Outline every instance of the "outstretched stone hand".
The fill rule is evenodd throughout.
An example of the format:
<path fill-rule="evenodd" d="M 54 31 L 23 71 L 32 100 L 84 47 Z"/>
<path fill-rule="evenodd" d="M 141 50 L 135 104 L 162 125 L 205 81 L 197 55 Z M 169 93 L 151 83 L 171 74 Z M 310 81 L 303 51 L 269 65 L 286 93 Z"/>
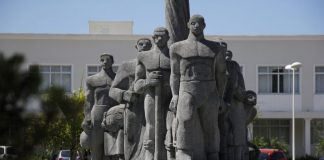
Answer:
<path fill-rule="evenodd" d="M 178 100 L 178 96 L 176 95 L 177 96 L 173 96 L 169 106 L 169 108 L 172 112 L 176 113 L 177 109 Z"/>

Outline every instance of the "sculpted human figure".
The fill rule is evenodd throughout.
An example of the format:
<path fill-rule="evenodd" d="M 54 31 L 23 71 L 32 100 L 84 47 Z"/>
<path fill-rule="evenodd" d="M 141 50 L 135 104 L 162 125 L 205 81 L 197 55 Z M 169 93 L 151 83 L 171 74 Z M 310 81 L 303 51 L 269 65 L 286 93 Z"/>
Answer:
<path fill-rule="evenodd" d="M 250 124 L 256 116 L 257 115 L 257 111 L 255 107 L 255 106 L 257 102 L 257 96 L 255 92 L 251 90 L 247 90 L 245 93 L 245 98 L 244 105 L 245 103 L 244 107 L 247 115 L 246 121 L 246 125 Z"/>
<path fill-rule="evenodd" d="M 227 70 L 229 74 L 226 88 L 225 93 L 224 100 L 228 105 L 228 116 L 229 130 L 227 142 L 228 150 L 228 159 L 233 160 L 244 160 L 245 149 L 247 145 L 247 134 L 246 123 L 247 117 L 244 106 L 245 96 L 245 86 L 243 76 L 241 72 L 241 68 L 237 62 L 232 60 L 233 54 L 229 49 L 226 53 L 226 62 Z"/>
<path fill-rule="evenodd" d="M 256 110 L 255 106 L 257 102 L 257 96 L 255 92 L 251 90 L 247 90 L 245 93 L 245 98 L 244 105 L 246 116 L 246 126 L 247 126 L 253 121 L 257 114 L 257 110 Z M 257 146 L 254 144 L 248 141 L 248 137 L 247 139 L 247 147 L 245 148 L 246 152 L 247 153 L 249 153 L 249 147 L 253 148 L 255 150 L 254 154 L 250 155 L 252 154 L 246 154 L 245 159 L 245 160 L 256 159 L 258 158 L 260 152 Z"/>
<path fill-rule="evenodd" d="M 135 77 L 136 59 L 134 59 L 129 61 L 123 62 L 119 67 L 117 71 L 116 76 L 109 92 L 109 96 L 110 96 L 120 104 L 120 105 L 114 107 L 121 107 L 125 110 L 123 112 L 125 116 L 123 124 L 124 140 L 122 147 L 123 147 L 124 155 L 125 160 L 136 159 L 143 159 L 145 150 L 142 148 L 143 142 L 144 128 L 145 130 L 144 109 L 143 107 L 144 103 L 144 96 L 134 93 L 134 83 Z M 146 38 L 142 38 L 137 41 L 135 47 L 138 52 L 147 51 L 151 49 L 152 45 L 150 39 Z"/>
<path fill-rule="evenodd" d="M 116 102 L 112 99 L 108 95 L 110 87 L 115 76 L 115 74 L 112 70 L 112 64 L 114 63 L 113 56 L 106 53 L 100 54 L 101 71 L 98 73 L 87 78 L 86 83 L 87 88 L 86 91 L 86 103 L 84 109 L 84 115 L 85 117 L 82 123 L 82 127 L 84 131 L 80 137 L 81 145 L 84 147 L 89 147 L 92 153 L 92 160 L 102 160 L 104 155 L 104 133 L 102 128 L 101 123 L 103 119 L 103 113 L 109 109 L 112 106 L 116 105 Z"/>
<path fill-rule="evenodd" d="M 135 74 L 135 84 L 134 89 L 136 93 L 143 94 L 145 95 L 144 106 L 146 125 L 144 139 L 144 147 L 146 150 L 145 156 L 145 160 L 152 160 L 156 154 L 158 159 L 166 159 L 166 152 L 163 143 L 166 131 L 165 122 L 166 113 L 168 108 L 171 97 L 171 91 L 169 83 L 170 71 L 170 66 L 169 49 L 167 45 L 167 42 L 169 38 L 168 30 L 162 27 L 154 29 L 153 37 L 154 47 L 149 51 L 140 52 L 137 58 L 137 64 Z M 155 112 L 155 108 L 160 109 L 160 111 Z M 155 129 L 159 129 L 159 131 L 155 133 Z M 159 114 L 156 118 L 155 113 Z M 155 153 L 155 149 L 159 151 Z M 159 136 L 155 136 L 156 133 Z M 157 137 L 157 143 L 155 140 Z M 158 121 L 155 120 L 157 117 Z"/>
<path fill-rule="evenodd" d="M 218 42 L 210 41 L 205 39 L 203 31 L 206 25 L 204 19 L 201 15 L 193 15 L 190 19 L 187 25 L 190 31 L 188 38 L 186 40 L 175 43 L 170 47 L 171 65 L 171 74 L 170 81 L 173 97 L 170 105 L 172 110 L 176 110 L 176 115 L 178 122 L 176 137 L 176 146 L 177 150 L 176 155 L 177 160 L 185 159 L 190 160 L 194 159 L 199 160 L 219 160 L 219 145 L 220 141 L 218 123 L 218 112 L 222 103 L 224 88 L 226 81 L 226 69 L 225 58 L 223 53 L 224 47 Z"/>

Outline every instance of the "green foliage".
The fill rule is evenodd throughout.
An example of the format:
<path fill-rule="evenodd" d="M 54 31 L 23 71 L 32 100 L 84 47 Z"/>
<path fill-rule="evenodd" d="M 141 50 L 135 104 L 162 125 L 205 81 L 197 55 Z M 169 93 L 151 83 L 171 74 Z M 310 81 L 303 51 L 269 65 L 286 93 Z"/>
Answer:
<path fill-rule="evenodd" d="M 317 143 L 315 149 L 316 155 L 320 156 L 324 156 L 324 138 L 320 138 L 319 142 Z"/>
<path fill-rule="evenodd" d="M 288 153 L 288 144 L 287 144 L 279 139 L 279 138 L 276 137 L 271 139 L 267 139 L 263 137 L 256 137 L 253 139 L 253 143 L 260 148 L 268 148 L 279 149 L 285 152 L 286 153 Z"/>
<path fill-rule="evenodd" d="M 82 131 L 81 125 L 83 118 L 83 108 L 85 101 L 85 95 L 83 90 L 81 89 L 75 92 L 71 95 L 66 95 L 63 88 L 53 86 L 48 89 L 43 96 L 43 102 L 45 107 L 48 111 L 53 110 L 58 111 L 60 116 L 56 117 L 54 121 L 48 125 L 47 132 L 47 136 L 46 140 L 41 144 L 51 152 L 56 151 L 62 149 L 69 149 L 73 152 L 81 149 L 79 145 L 79 136 Z"/>
<path fill-rule="evenodd" d="M 3 53 L 0 52 L 0 145 L 12 145 L 17 149 L 18 159 L 30 160 L 39 159 L 48 159 L 54 151 L 56 151 L 61 148 L 74 150 L 79 149 L 79 136 L 82 130 L 81 127 L 83 116 L 82 112 L 85 99 L 84 91 L 81 89 L 71 95 L 67 95 L 62 88 L 56 87 L 52 87 L 40 96 L 39 91 L 39 87 L 41 83 L 41 77 L 37 66 L 32 66 L 28 69 L 23 69 L 24 56 L 21 54 L 14 54 L 10 57 L 5 57 Z M 26 106 L 31 98 L 41 99 L 41 112 L 37 113 L 26 113 Z"/>
<path fill-rule="evenodd" d="M 258 148 L 267 148 L 269 145 L 268 141 L 266 141 L 264 137 L 254 137 L 253 141 L 253 145 L 254 143 L 257 147 L 258 145 Z"/>
<path fill-rule="evenodd" d="M 25 113 L 27 104 L 31 97 L 37 97 L 38 93 L 38 89 L 41 82 L 41 77 L 37 67 L 30 67 L 29 70 L 22 67 L 24 60 L 24 55 L 16 53 L 9 57 L 5 57 L 3 53 L 0 52 L 0 144 L 5 145 L 10 145 L 15 147 L 18 155 L 18 159 L 28 159 L 28 155 L 33 151 L 33 146 L 39 142 L 44 136 L 43 130 L 35 131 L 44 125 L 39 122 L 36 126 L 32 127 L 32 117 Z"/>

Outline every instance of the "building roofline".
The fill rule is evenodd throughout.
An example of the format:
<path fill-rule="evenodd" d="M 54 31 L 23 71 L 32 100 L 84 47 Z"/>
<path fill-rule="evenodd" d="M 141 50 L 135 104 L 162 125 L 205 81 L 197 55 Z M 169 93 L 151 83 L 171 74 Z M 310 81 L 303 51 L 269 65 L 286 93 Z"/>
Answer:
<path fill-rule="evenodd" d="M 150 35 L 125 35 L 103 34 L 54 34 L 36 33 L 38 34 L 32 33 L 0 33 L 0 39 L 47 39 L 70 40 L 136 40 L 140 38 L 145 37 L 149 38 L 152 36 Z M 231 40 L 320 40 L 320 41 L 324 40 L 324 35 L 207 35 L 206 38 L 212 40 L 222 40 L 226 41 Z"/>

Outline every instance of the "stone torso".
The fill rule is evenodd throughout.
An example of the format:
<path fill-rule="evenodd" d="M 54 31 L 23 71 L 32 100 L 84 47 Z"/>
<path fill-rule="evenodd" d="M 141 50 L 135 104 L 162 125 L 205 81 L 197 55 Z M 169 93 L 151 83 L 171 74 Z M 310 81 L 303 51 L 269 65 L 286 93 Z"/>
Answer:
<path fill-rule="evenodd" d="M 177 54 L 181 57 L 180 62 L 180 67 L 181 81 L 206 81 L 215 80 L 215 58 L 218 52 L 218 47 L 217 43 L 211 41 L 203 40 L 201 41 L 185 40 L 174 45 L 176 55 Z"/>
<path fill-rule="evenodd" d="M 162 53 L 158 51 L 154 50 L 149 50 L 151 51 L 142 52 L 139 54 L 138 59 L 140 63 L 142 63 L 145 68 L 147 73 L 146 74 L 147 76 L 150 72 L 157 71 L 161 71 L 161 72 L 163 76 L 163 82 L 167 82 L 168 85 L 169 83 L 169 79 L 171 70 L 170 67 L 170 60 L 169 53 Z"/>
<path fill-rule="evenodd" d="M 109 76 L 103 71 L 100 72 L 92 76 L 88 77 L 87 82 L 92 88 L 94 92 L 94 105 L 109 105 L 112 101 L 110 97 L 109 96 L 109 90 L 113 81 L 115 74 L 111 75 L 112 77 Z"/>
<path fill-rule="evenodd" d="M 143 52 L 139 54 L 138 59 L 145 67 L 147 71 L 152 72 L 150 71 L 163 70 L 170 70 L 170 58 L 168 53 L 162 54 L 164 53 L 160 53 L 154 50 L 150 50 L 152 51 Z"/>

